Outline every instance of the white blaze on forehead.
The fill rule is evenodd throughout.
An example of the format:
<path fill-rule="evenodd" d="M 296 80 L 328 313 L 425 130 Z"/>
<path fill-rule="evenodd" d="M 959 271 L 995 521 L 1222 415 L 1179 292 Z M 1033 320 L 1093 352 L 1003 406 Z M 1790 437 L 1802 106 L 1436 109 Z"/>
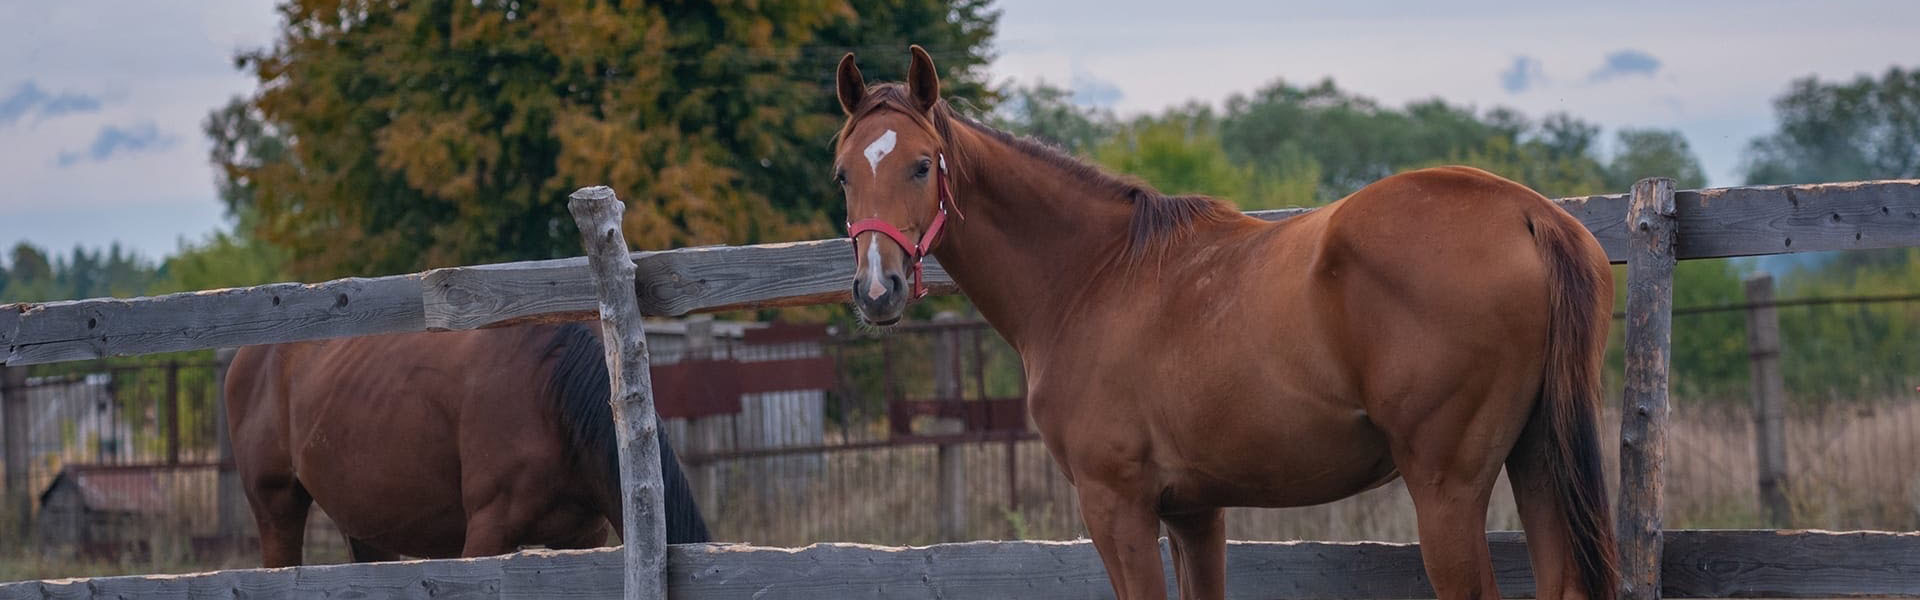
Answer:
<path fill-rule="evenodd" d="M 882 284 L 883 278 L 881 270 L 882 259 L 878 251 L 879 245 L 879 239 L 869 238 L 869 243 L 867 251 L 867 276 L 869 285 L 866 293 L 869 299 L 877 299 L 886 293 L 886 289 Z"/>
<path fill-rule="evenodd" d="M 865 148 L 864 155 L 869 162 L 871 171 L 877 175 L 877 164 L 894 149 L 897 135 L 894 130 L 888 129 Z"/>

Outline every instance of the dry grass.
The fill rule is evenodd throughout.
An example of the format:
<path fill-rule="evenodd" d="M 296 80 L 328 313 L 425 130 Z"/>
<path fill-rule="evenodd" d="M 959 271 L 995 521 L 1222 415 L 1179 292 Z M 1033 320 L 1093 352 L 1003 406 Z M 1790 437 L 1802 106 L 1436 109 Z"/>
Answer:
<path fill-rule="evenodd" d="M 942 541 L 938 516 L 938 450 L 933 447 L 898 447 L 801 456 L 736 460 L 715 467 L 718 502 L 703 507 L 719 540 L 786 546 L 832 541 L 919 545 Z M 1796 528 L 1920 530 L 1920 402 L 1907 398 L 1789 416 L 1789 473 Z M 1766 528 L 1757 500 L 1751 412 L 1742 406 L 1702 407 L 1682 401 L 1670 418 L 1665 524 L 1671 528 Z M 1085 537 L 1073 492 L 1038 441 L 1014 443 L 1015 495 L 1009 496 L 1008 443 L 972 444 L 957 448 L 965 471 L 965 524 L 957 539 L 1069 539 Z M 192 557 L 180 541 L 215 530 L 212 473 L 188 473 L 166 484 L 178 513 L 148 530 L 149 555 L 112 561 L 60 558 L 29 542 L 0 534 L 0 581 L 88 575 L 185 572 L 257 565 L 257 556 Z M 1285 509 L 1230 509 L 1229 537 L 1250 540 L 1309 539 L 1411 541 L 1416 538 L 1413 510 L 1402 485 L 1396 482 L 1348 499 L 1319 506 Z M 318 510 L 309 528 L 307 558 L 310 563 L 344 562 L 344 549 Z M 1488 528 L 1519 529 L 1504 478 L 1494 492 Z M 1617 416 L 1609 411 L 1603 420 L 1602 439 L 1617 440 Z M 1617 473 L 1616 444 L 1606 444 L 1608 473 Z M 12 515 L 0 514 L 0 531 L 11 532 Z"/>
<path fill-rule="evenodd" d="M 923 544 L 942 541 L 938 523 L 937 451 L 929 446 L 835 452 L 821 456 L 767 458 L 732 461 L 721 468 L 717 505 L 704 507 L 719 539 L 789 546 L 829 540 L 889 544 Z M 1920 530 L 1920 401 L 1897 399 L 1789 417 L 1788 467 L 1795 528 Z M 1699 406 L 1682 400 L 1671 417 L 1668 441 L 1665 523 L 1668 528 L 1767 528 L 1758 504 L 1751 411 L 1743 405 Z M 1062 479 L 1038 441 L 1017 444 L 1017 506 L 1008 496 L 1006 443 L 964 446 L 966 525 L 959 539 L 1070 539 L 1084 536 L 1071 487 Z M 1253 540 L 1303 539 L 1413 541 L 1417 536 L 1413 509 L 1402 484 L 1396 482 L 1348 499 L 1319 506 L 1284 509 L 1232 509 L 1228 517 L 1230 538 Z M 1493 494 L 1488 529 L 1520 529 L 1504 476 Z M 1618 415 L 1609 409 L 1603 417 L 1602 440 L 1617 440 Z M 1618 478 L 1617 443 L 1604 445 L 1609 479 Z"/>

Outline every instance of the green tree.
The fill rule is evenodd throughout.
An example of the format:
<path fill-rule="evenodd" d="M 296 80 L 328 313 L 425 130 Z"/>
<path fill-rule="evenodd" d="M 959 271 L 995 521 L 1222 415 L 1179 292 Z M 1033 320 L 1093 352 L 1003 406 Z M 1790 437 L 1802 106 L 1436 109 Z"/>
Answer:
<path fill-rule="evenodd" d="M 1373 100 L 1341 90 L 1329 79 L 1305 89 L 1277 81 L 1246 96 L 1234 95 L 1228 99 L 1220 130 L 1222 144 L 1234 162 L 1247 165 L 1272 182 L 1310 171 L 1319 173 L 1319 201 L 1331 201 L 1394 173 L 1447 157 L 1462 155 L 1500 137 L 1510 122 L 1488 122 L 1470 111 L 1435 100 L 1412 103 L 1404 110 L 1382 107 Z"/>
<path fill-rule="evenodd" d="M 1811 76 L 1793 81 L 1774 102 L 1777 129 L 1749 143 L 1743 167 L 1748 184 L 1818 183 L 1920 177 L 1920 69 L 1891 67 L 1877 79 L 1863 74 L 1849 82 L 1823 82 Z M 1784 364 L 1788 386 L 1796 401 L 1908 393 L 1920 368 L 1920 358 L 1913 341 L 1920 338 L 1920 303 L 1889 303 L 1781 309 Z M 1891 249 L 1823 253 L 1781 277 L 1781 296 L 1838 296 L 1912 293 L 1920 289 L 1920 249 Z"/>
<path fill-rule="evenodd" d="M 1597 194 L 1605 191 L 1601 165 L 1587 152 L 1567 152 L 1564 148 L 1556 149 L 1554 144 L 1567 144 L 1566 139 L 1552 140 L 1534 139 L 1519 141 L 1496 137 L 1488 140 L 1479 147 L 1453 154 L 1445 158 L 1429 159 L 1415 166 L 1435 166 L 1449 164 L 1461 164 L 1481 168 L 1523 184 L 1548 197 L 1562 197 Z"/>
<path fill-rule="evenodd" d="M 156 284 L 155 293 L 165 293 L 249 286 L 288 280 L 285 272 L 286 256 L 285 250 L 236 234 L 217 232 L 194 244 L 183 243 L 163 264 L 164 278 Z"/>
<path fill-rule="evenodd" d="M 990 121 L 997 127 L 1015 133 L 1030 136 L 1078 155 L 1086 155 L 1117 132 L 1121 126 L 1111 112 L 1080 107 L 1070 101 L 1072 91 L 1048 84 L 1041 83 L 1031 86 L 1015 87 L 1002 93 L 1004 100 Z"/>
<path fill-rule="evenodd" d="M 1678 131 L 1650 129 L 1622 129 L 1617 133 L 1618 147 L 1606 170 L 1606 186 L 1610 191 L 1623 192 L 1631 188 L 1632 184 L 1641 178 L 1663 176 L 1675 178 L 1676 189 L 1696 189 L 1705 187 L 1707 183 L 1702 167 L 1682 134 Z"/>
<path fill-rule="evenodd" d="M 568 3 L 532 0 L 431 1 L 405 4 L 291 0 L 279 7 L 285 24 L 272 47 L 240 53 L 236 62 L 260 82 L 243 109 L 228 106 L 210 115 L 208 128 L 229 200 L 248 205 L 249 233 L 289 251 L 291 273 L 304 279 L 399 272 L 443 265 L 578 254 L 577 234 L 564 208 L 565 195 L 581 185 L 610 184 L 629 202 L 625 226 L 631 244 L 649 248 L 829 235 L 840 204 L 825 176 L 830 158 L 823 148 L 841 119 L 831 93 L 832 64 L 844 50 L 861 50 L 875 78 L 904 67 L 906 39 L 930 45 L 951 95 L 988 103 L 978 70 L 996 19 L 981 0 L 947 3 L 928 0 L 782 0 L 748 3 Z"/>
<path fill-rule="evenodd" d="M 1848 83 L 1824 83 L 1811 76 L 1791 82 L 1787 92 L 1773 101 L 1778 123 L 1778 131 L 1750 142 L 1744 166 L 1748 184 L 1780 184 L 1920 177 L 1920 69 L 1891 68 L 1878 80 L 1863 75 Z"/>
<path fill-rule="evenodd" d="M 1920 383 L 1920 325 L 1920 301 L 1782 308 L 1780 312 L 1783 344 L 1782 366 L 1789 390 L 1799 402 L 1816 402 L 1828 399 L 1875 398 L 1906 394 Z M 1835 297 L 1840 296 L 1910 294 L 1920 285 L 1920 248 L 1900 248 L 1874 253 L 1874 260 L 1829 263 L 1818 269 L 1796 274 L 1780 283 L 1782 297 Z"/>
<path fill-rule="evenodd" d="M 0 292 L 0 302 L 33 302 L 108 296 L 126 297 L 144 294 L 164 275 L 161 268 L 147 260 L 122 248 L 116 242 L 105 249 L 90 250 L 76 246 L 65 258 L 50 254 L 24 241 L 16 244 L 11 252 L 8 282 Z"/>
<path fill-rule="evenodd" d="M 1231 161 L 1220 141 L 1219 121 L 1201 106 L 1168 111 L 1163 116 L 1141 118 L 1123 127 L 1092 151 L 1093 159 L 1112 170 L 1141 178 L 1162 192 L 1173 194 L 1200 194 L 1230 201 L 1242 210 L 1314 205 L 1318 174 L 1310 159 L 1295 163 L 1301 169 L 1290 173 L 1257 174 L 1252 168 Z"/>
<path fill-rule="evenodd" d="M 1182 112 L 1174 111 L 1160 118 L 1144 118 L 1137 120 L 1094 149 L 1093 158 L 1112 170 L 1138 177 L 1164 192 L 1171 194 L 1197 194 L 1229 199 L 1246 191 L 1251 178 L 1249 170 L 1232 163 L 1220 145 L 1211 117 L 1203 111 Z"/>

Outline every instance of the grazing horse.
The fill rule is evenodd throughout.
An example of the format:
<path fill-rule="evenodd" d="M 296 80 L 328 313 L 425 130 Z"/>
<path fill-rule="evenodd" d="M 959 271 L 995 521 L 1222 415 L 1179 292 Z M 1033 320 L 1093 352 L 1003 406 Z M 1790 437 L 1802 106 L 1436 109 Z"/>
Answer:
<path fill-rule="evenodd" d="M 234 357 L 225 384 L 230 432 L 236 465 L 259 528 L 263 565 L 273 567 L 299 565 L 308 507 L 317 502 L 345 535 L 354 561 L 486 556 L 511 552 L 523 545 L 586 549 L 604 544 L 609 530 L 619 532 L 622 523 L 617 449 L 602 342 L 592 326 L 568 323 L 455 332 L 382 335 L 241 348 Z M 669 543 L 708 542 L 709 533 L 663 432 L 660 438 Z"/>
<path fill-rule="evenodd" d="M 1029 408 L 1053 460 L 1075 487 L 1085 524 L 1120 599 L 1165 597 L 1158 531 L 1165 524 L 1182 598 L 1222 598 L 1225 584 L 1223 506 L 1284 507 L 1328 503 L 1403 477 L 1415 505 L 1424 566 L 1440 599 L 1498 598 L 1484 531 L 1489 496 L 1503 464 L 1508 471 L 1529 545 L 1539 598 L 1612 599 L 1617 568 L 1595 424 L 1613 283 L 1604 252 L 1589 232 L 1566 212 L 1522 185 L 1470 167 L 1433 168 L 1390 176 L 1323 208 L 1280 222 L 1262 222 L 1211 198 L 1165 195 L 1138 181 L 1110 174 L 1041 144 L 992 129 L 956 113 L 942 100 L 933 60 L 915 45 L 906 82 L 868 86 L 848 53 L 837 67 L 837 96 L 848 117 L 835 142 L 833 175 L 844 191 L 856 258 L 852 297 L 864 321 L 884 326 L 898 320 L 907 301 L 922 294 L 919 260 L 930 253 L 1020 356 L 1027 375 Z"/>

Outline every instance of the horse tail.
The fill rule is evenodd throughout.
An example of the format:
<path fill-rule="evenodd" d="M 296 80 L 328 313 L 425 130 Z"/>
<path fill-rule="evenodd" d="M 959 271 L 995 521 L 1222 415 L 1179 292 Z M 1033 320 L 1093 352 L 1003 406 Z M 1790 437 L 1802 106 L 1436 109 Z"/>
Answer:
<path fill-rule="evenodd" d="M 590 472 L 600 473 L 609 518 L 621 536 L 625 537 L 617 440 L 610 402 L 611 386 L 602 343 L 594 328 L 578 323 L 566 323 L 559 326 L 547 348 L 545 356 L 559 356 L 547 385 L 548 395 L 557 402 L 562 426 L 577 460 Z M 712 539 L 664 428 L 657 428 L 661 461 L 667 544 L 704 543 Z"/>
<path fill-rule="evenodd" d="M 1603 472 L 1601 448 L 1596 430 L 1607 329 L 1611 323 L 1611 273 L 1597 243 L 1578 237 L 1585 230 L 1569 216 L 1561 212 L 1550 217 L 1530 219 L 1549 271 L 1549 324 L 1544 375 L 1540 398 L 1533 412 L 1534 429 L 1545 434 L 1540 448 L 1548 476 L 1569 531 L 1573 554 L 1590 600 L 1614 600 L 1618 569 L 1614 530 Z"/>

